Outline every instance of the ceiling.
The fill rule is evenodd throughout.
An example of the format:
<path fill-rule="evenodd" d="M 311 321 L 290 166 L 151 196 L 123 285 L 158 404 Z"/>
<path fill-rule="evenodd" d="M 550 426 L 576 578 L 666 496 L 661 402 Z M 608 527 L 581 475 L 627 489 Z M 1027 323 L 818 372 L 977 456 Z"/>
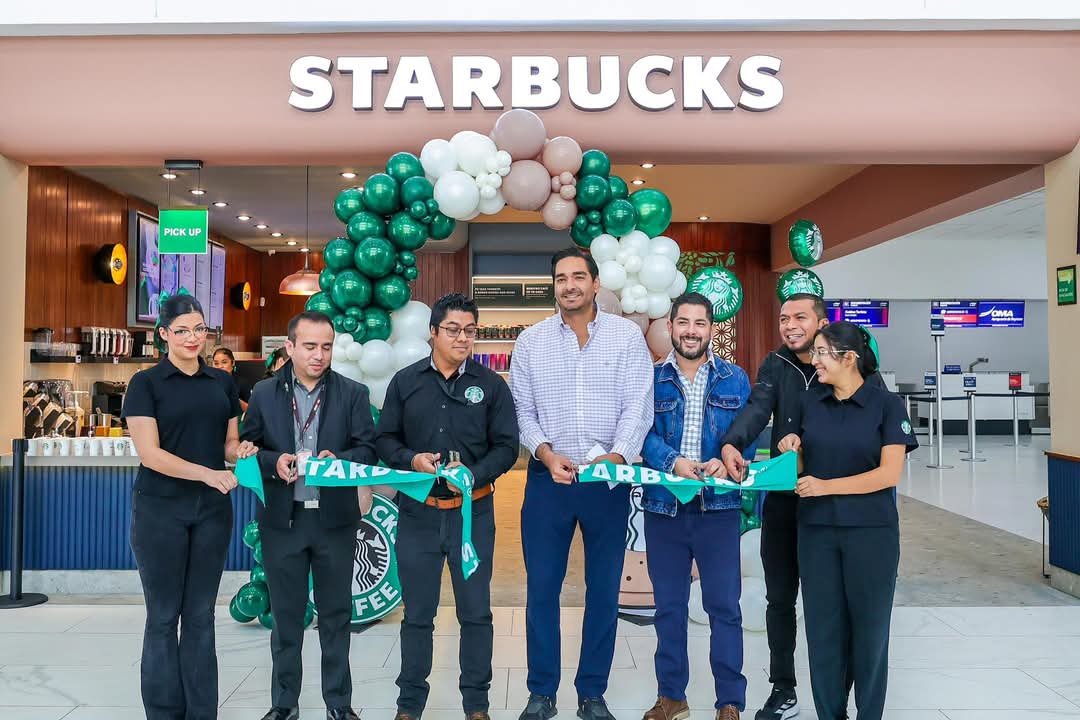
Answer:
<path fill-rule="evenodd" d="M 201 173 L 179 172 L 176 181 L 162 180 L 160 167 L 74 167 L 70 169 L 115 190 L 159 206 L 210 205 L 210 230 L 257 249 L 291 250 L 286 241 L 296 240 L 296 249 L 305 243 L 305 167 L 248 166 L 206 168 Z M 675 221 L 698 221 L 701 215 L 715 221 L 769 224 L 785 216 L 862 170 L 864 165 L 761 164 L 757 165 L 660 165 L 647 170 L 637 165 L 616 165 L 612 171 L 629 182 L 636 178 L 645 180 L 644 186 L 663 190 L 672 200 Z M 345 230 L 332 211 L 334 198 L 342 189 L 358 184 L 377 170 L 369 167 L 317 167 L 310 167 L 308 238 L 311 248 L 318 248 Z M 506 209 L 495 216 L 482 216 L 474 222 L 540 222 L 539 214 Z M 190 194 L 189 189 L 200 186 L 208 192 L 200 198 Z M 357 179 L 342 178 L 341 171 L 356 171 Z M 218 200 L 230 203 L 223 209 L 211 205 Z M 237 219 L 238 214 L 251 216 L 247 222 Z M 255 229 L 258 222 L 269 226 L 264 230 Z M 271 232 L 282 232 L 281 238 L 272 237 Z"/>

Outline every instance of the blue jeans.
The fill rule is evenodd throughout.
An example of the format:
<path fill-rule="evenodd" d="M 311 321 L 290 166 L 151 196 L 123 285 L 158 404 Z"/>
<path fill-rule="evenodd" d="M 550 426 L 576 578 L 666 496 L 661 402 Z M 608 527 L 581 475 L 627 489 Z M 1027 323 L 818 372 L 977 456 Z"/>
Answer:
<path fill-rule="evenodd" d="M 199 492 L 183 497 L 159 497 L 136 492 L 133 498 L 131 544 L 143 587 L 146 612 L 141 668 L 141 691 L 147 720 L 215 720 L 218 708 L 218 672 L 215 642 L 215 605 L 232 532 L 233 512 L 230 499 L 215 492 L 211 494 L 199 488 Z"/>
<path fill-rule="evenodd" d="M 688 625 L 688 603 L 693 560 L 698 564 L 704 608 L 710 619 L 710 661 L 716 692 L 716 709 L 732 704 L 741 711 L 745 709 L 746 680 L 742 673 L 743 661 L 743 642 L 739 601 L 741 591 L 739 509 L 703 512 L 699 498 L 680 506 L 675 517 L 649 512 L 645 513 L 645 532 L 648 567 L 656 606 L 655 623 L 657 648 L 654 660 L 659 695 L 675 700 L 685 700 L 689 674 L 687 643 Z"/>
<path fill-rule="evenodd" d="M 606 691 L 614 653 L 618 616 L 618 599 L 625 554 L 625 542 L 629 509 L 629 485 L 620 485 L 610 490 L 605 483 L 556 484 L 544 464 L 532 459 L 529 467 L 521 520 L 523 552 L 527 575 L 526 633 L 528 666 L 527 685 L 531 693 L 554 698 L 559 685 L 561 662 L 560 627 L 560 595 L 567 567 L 569 551 L 576 527 L 580 525 L 584 544 L 586 596 L 581 650 L 575 684 L 579 698 L 601 697 Z"/>

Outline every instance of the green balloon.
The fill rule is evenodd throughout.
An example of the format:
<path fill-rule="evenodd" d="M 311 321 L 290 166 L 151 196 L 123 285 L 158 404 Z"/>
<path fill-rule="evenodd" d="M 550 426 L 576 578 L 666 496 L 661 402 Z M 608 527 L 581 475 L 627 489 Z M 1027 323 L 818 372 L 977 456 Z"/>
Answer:
<path fill-rule="evenodd" d="M 347 308 L 353 306 L 363 307 L 370 303 L 372 295 L 372 290 L 370 281 L 356 269 L 347 269 L 338 274 L 331 294 L 334 304 L 341 308 Z"/>
<path fill-rule="evenodd" d="M 388 175 L 383 173 L 378 173 L 369 177 L 364 186 L 364 201 L 368 208 L 381 215 L 389 215 L 400 209 L 400 195 L 398 182 Z"/>
<path fill-rule="evenodd" d="M 347 236 L 355 242 L 359 242 L 368 237 L 376 236 L 385 237 L 387 233 L 386 223 L 381 216 L 369 211 L 362 211 L 355 214 L 350 220 L 347 227 Z"/>
<path fill-rule="evenodd" d="M 252 550 L 253 557 L 256 564 L 262 564 L 263 557 L 261 539 L 255 546 Z"/>
<path fill-rule="evenodd" d="M 377 425 L 381 416 L 381 412 L 378 408 L 371 404 L 370 409 L 372 416 L 373 422 Z"/>
<path fill-rule="evenodd" d="M 346 315 L 342 323 L 345 332 L 351 334 L 355 332 L 360 326 L 360 321 L 355 317 Z"/>
<path fill-rule="evenodd" d="M 740 523 L 740 534 L 744 533 L 750 530 L 761 528 L 761 519 L 756 516 L 742 516 Z"/>
<path fill-rule="evenodd" d="M 306 607 L 304 619 L 304 628 L 307 629 L 311 625 L 314 620 L 316 614 L 315 610 L 315 606 L 309 602 Z"/>
<path fill-rule="evenodd" d="M 420 160 L 413 154 L 406 152 L 400 152 L 393 155 L 389 160 L 386 167 L 386 173 L 398 183 L 400 184 L 411 178 L 424 176 L 424 171 Z"/>
<path fill-rule="evenodd" d="M 273 621 L 271 612 L 269 609 L 262 613 L 258 617 L 259 623 L 264 627 L 271 630 L 273 629 Z"/>
<path fill-rule="evenodd" d="M 257 617 L 269 608 L 269 592 L 267 586 L 261 583 L 249 583 L 244 585 L 238 590 L 235 598 L 237 609 L 246 616 Z"/>
<path fill-rule="evenodd" d="M 345 316 L 355 318 L 357 322 L 356 327 L 346 331 L 353 336 L 354 341 L 359 342 L 363 342 L 365 338 L 366 329 L 363 323 L 364 313 L 364 308 L 354 307 L 350 307 L 345 312 Z M 347 324 L 351 327 L 352 323 Z"/>
<path fill-rule="evenodd" d="M 343 313 L 333 317 L 332 322 L 336 333 L 340 334 L 348 332 L 345 328 L 345 320 L 349 317 Z"/>
<path fill-rule="evenodd" d="M 423 201 L 427 207 L 429 201 L 434 202 L 433 197 L 433 186 L 431 182 L 424 177 L 410 177 L 401 184 L 401 197 L 403 205 L 411 205 L 418 201 Z M 437 210 L 437 202 L 435 207 L 432 211 Z"/>
<path fill-rule="evenodd" d="M 249 548 L 254 548 L 260 539 L 260 532 L 258 522 L 253 520 L 245 525 L 243 533 L 243 543 Z"/>
<path fill-rule="evenodd" d="M 603 227 L 606 232 L 616 237 L 620 237 L 629 233 L 636 227 L 637 215 L 633 205 L 627 199 L 616 199 L 609 202 L 603 209 Z"/>
<path fill-rule="evenodd" d="M 248 623 L 255 619 L 255 617 L 244 614 L 246 613 L 241 612 L 237 605 L 239 594 L 231 600 L 229 607 L 230 615 L 236 622 L 243 623 Z"/>
<path fill-rule="evenodd" d="M 629 195 L 629 188 L 625 180 L 618 176 L 611 175 L 608 180 L 613 199 L 626 199 Z"/>
<path fill-rule="evenodd" d="M 255 565 L 251 570 L 249 578 L 252 583 L 259 583 L 266 584 L 267 582 L 264 566 L 260 565 Z"/>
<path fill-rule="evenodd" d="M 335 214 L 342 223 L 347 223 L 351 217 L 359 211 L 364 210 L 363 195 L 363 191 L 359 188 L 349 188 L 339 193 L 335 200 L 334 207 Z"/>
<path fill-rule="evenodd" d="M 371 340 L 378 339 L 385 340 L 389 338 L 391 333 L 391 319 L 389 313 L 385 310 L 379 307 L 369 307 L 365 309 L 363 323 L 366 329 L 366 339 Z"/>
<path fill-rule="evenodd" d="M 442 240 L 448 238 L 454 231 L 456 225 L 456 221 L 436 210 L 433 218 L 430 224 L 429 233 L 430 237 L 435 240 Z"/>
<path fill-rule="evenodd" d="M 415 250 L 419 248 L 426 242 L 428 235 L 428 229 L 426 225 L 405 212 L 396 213 L 391 219 L 388 228 L 388 237 L 399 250 Z"/>
<path fill-rule="evenodd" d="M 354 245 L 348 238 L 338 238 L 331 240 L 326 246 L 323 253 L 325 263 L 327 267 L 335 271 L 345 270 L 353 265 L 353 256 L 355 249 Z"/>
<path fill-rule="evenodd" d="M 354 256 L 355 265 L 361 273 L 371 278 L 380 278 L 391 272 L 396 262 L 396 255 L 394 249 L 389 240 L 381 237 L 371 237 L 358 244 Z"/>
<path fill-rule="evenodd" d="M 669 199 L 663 192 L 653 189 L 642 189 L 631 194 L 629 199 L 633 204 L 638 216 L 637 229 L 643 231 L 651 238 L 662 234 L 670 224 L 672 216 L 672 207 Z"/>
<path fill-rule="evenodd" d="M 594 237 L 588 234 L 587 226 L 579 228 L 576 223 L 570 228 L 570 235 L 575 244 L 582 248 L 589 248 Z"/>
<path fill-rule="evenodd" d="M 354 317 L 358 319 L 362 319 L 363 317 L 364 308 L 355 306 L 347 308 L 344 314 L 348 316 Z"/>
<path fill-rule="evenodd" d="M 822 235 L 817 225 L 809 221 L 801 220 L 793 225 L 789 232 L 789 248 L 793 258 L 800 265 L 808 268 L 816 264 L 821 259 L 823 252 L 823 244 Z"/>
<path fill-rule="evenodd" d="M 411 282 L 416 280 L 419 274 L 418 269 L 414 266 L 410 266 L 403 269 L 402 275 L 406 280 Z"/>
<path fill-rule="evenodd" d="M 590 224 L 600 224 L 602 221 L 602 213 L 598 210 L 594 210 L 586 213 L 587 223 Z"/>
<path fill-rule="evenodd" d="M 330 294 L 326 292 L 320 292 L 310 296 L 305 304 L 305 311 L 321 312 L 328 315 L 332 315 L 338 311 L 338 309 L 333 302 Z"/>
<path fill-rule="evenodd" d="M 319 285 L 321 290 L 328 292 L 332 289 L 333 283 L 336 277 L 336 272 L 329 268 L 325 268 L 320 272 L 319 281 Z"/>
<path fill-rule="evenodd" d="M 571 228 L 579 231 L 583 233 L 589 223 L 589 221 L 586 213 L 579 213 L 572 224 Z"/>
<path fill-rule="evenodd" d="M 416 256 L 414 252 L 410 251 L 402 251 L 398 253 L 398 261 L 402 263 L 406 267 L 416 266 Z"/>
<path fill-rule="evenodd" d="M 798 268 L 784 273 L 778 282 L 777 289 L 777 295 L 781 302 L 786 302 L 789 297 L 796 294 L 808 294 L 820 297 L 824 297 L 823 283 L 817 275 L 808 269 Z"/>
<path fill-rule="evenodd" d="M 605 178 L 595 174 L 590 174 L 580 178 L 577 184 L 576 201 L 579 208 L 585 211 L 597 211 L 604 207 L 611 199 L 611 192 L 609 184 Z"/>
<path fill-rule="evenodd" d="M 706 267 L 693 274 L 688 282 L 687 291 L 699 293 L 705 297 L 712 303 L 714 321 L 721 322 L 728 320 L 740 310 L 743 303 L 744 293 L 741 284 L 735 274 L 727 268 L 721 267 Z"/>
<path fill-rule="evenodd" d="M 591 149 L 583 153 L 582 165 L 578 176 L 583 178 L 588 175 L 597 175 L 606 178 L 610 175 L 611 167 L 611 162 L 607 155 L 599 150 Z"/>
<path fill-rule="evenodd" d="M 754 513 L 755 508 L 758 495 L 755 493 L 750 492 L 743 495 L 741 501 L 741 509 L 744 514 L 751 515 Z"/>
<path fill-rule="evenodd" d="M 417 200 L 409 205 L 409 215 L 413 218 L 421 221 L 429 215 L 426 205 L 423 201 Z"/>
<path fill-rule="evenodd" d="M 393 274 L 400 275 L 404 272 L 405 267 L 399 260 L 395 265 L 393 270 Z"/>
<path fill-rule="evenodd" d="M 403 276 L 394 274 L 376 281 L 373 292 L 373 297 L 375 304 L 389 311 L 397 310 L 406 304 L 411 298 L 411 291 L 407 282 Z"/>

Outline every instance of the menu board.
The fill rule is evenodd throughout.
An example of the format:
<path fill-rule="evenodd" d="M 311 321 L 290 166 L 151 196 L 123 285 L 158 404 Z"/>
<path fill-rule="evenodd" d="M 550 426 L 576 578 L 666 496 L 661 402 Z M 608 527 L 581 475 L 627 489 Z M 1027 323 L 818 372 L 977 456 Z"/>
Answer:
<path fill-rule="evenodd" d="M 477 305 L 481 307 L 503 307 L 507 308 L 528 307 L 554 307 L 555 302 L 553 285 L 550 281 L 546 282 L 532 280 L 527 282 L 474 282 L 472 294 Z"/>
<path fill-rule="evenodd" d="M 196 266 L 195 296 L 199 303 L 203 307 L 204 312 L 208 312 L 210 301 L 210 283 L 211 279 L 210 272 L 211 258 L 209 253 L 195 256 Z"/>
<path fill-rule="evenodd" d="M 223 324 L 225 284 L 226 254 L 224 247 L 214 244 L 210 244 L 210 301 L 207 309 L 209 317 L 207 319 L 209 326 L 213 328 L 222 328 Z"/>
<path fill-rule="evenodd" d="M 167 254 L 160 257 L 161 282 L 161 292 L 167 293 L 171 296 L 177 294 L 179 285 L 179 255 Z"/>

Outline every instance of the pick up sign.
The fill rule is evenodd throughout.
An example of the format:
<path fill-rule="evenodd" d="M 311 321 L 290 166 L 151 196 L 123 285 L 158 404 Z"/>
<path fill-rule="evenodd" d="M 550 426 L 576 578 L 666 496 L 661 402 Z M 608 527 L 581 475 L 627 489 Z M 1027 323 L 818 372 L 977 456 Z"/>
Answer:
<path fill-rule="evenodd" d="M 158 250 L 159 254 L 206 254 L 208 250 L 208 212 L 206 208 L 189 208 L 163 209 L 159 210 L 159 227 Z"/>

